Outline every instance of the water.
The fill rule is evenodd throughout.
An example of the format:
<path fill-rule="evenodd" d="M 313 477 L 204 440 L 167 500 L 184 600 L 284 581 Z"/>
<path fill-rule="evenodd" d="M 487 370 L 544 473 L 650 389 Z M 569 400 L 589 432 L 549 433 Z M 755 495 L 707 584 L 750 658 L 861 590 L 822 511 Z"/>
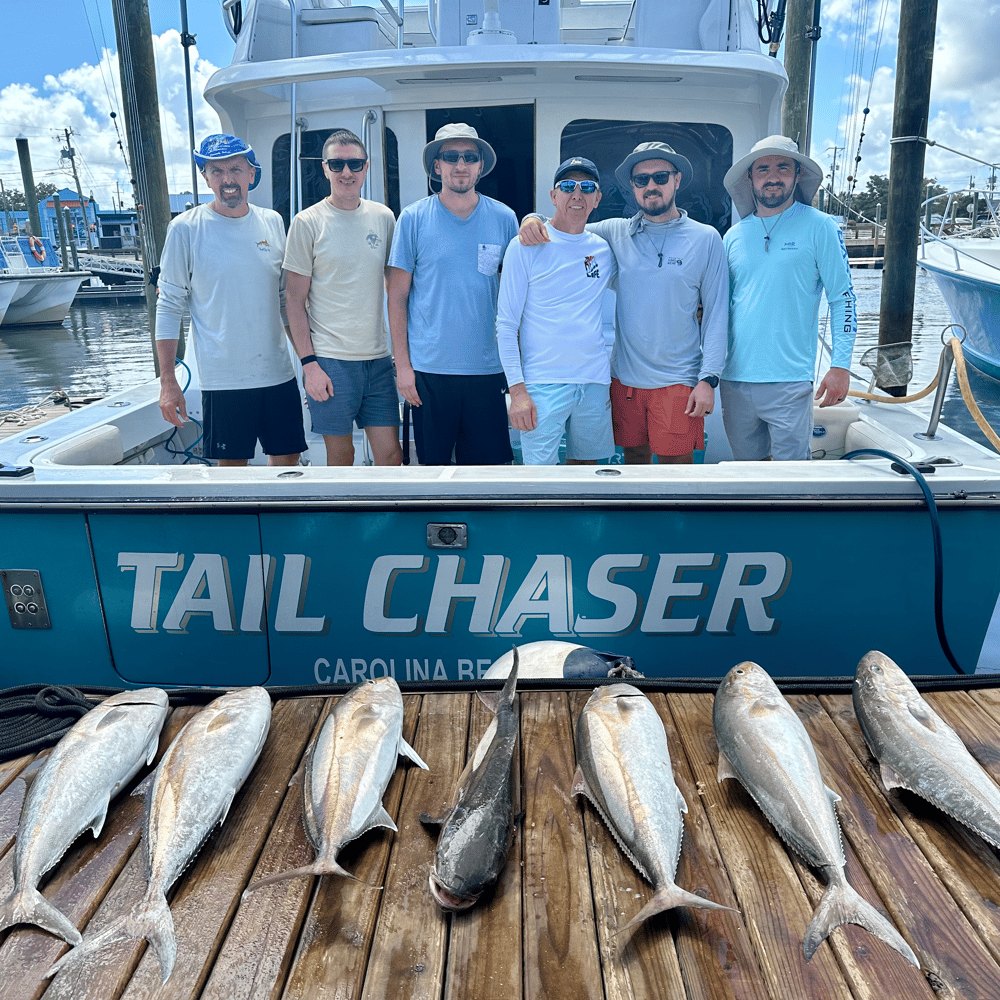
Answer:
<path fill-rule="evenodd" d="M 72 397 L 103 396 L 150 380 L 154 373 L 145 305 L 108 303 L 73 306 L 63 325 L 14 331 L 0 328 L 0 412 L 43 400 L 54 389 L 60 387 Z M 940 334 L 952 318 L 933 280 L 918 268 L 914 312 L 913 378 L 909 386 L 912 394 L 927 385 L 936 373 L 941 347 Z M 870 373 L 856 361 L 866 349 L 877 345 L 882 272 L 858 268 L 853 272 L 859 326 L 852 371 L 867 382 Z M 969 367 L 969 380 L 976 399 L 992 427 L 1000 429 L 1000 383 Z M 944 422 L 985 445 L 987 440 L 968 413 L 953 374 L 944 409 Z M 928 412 L 934 394 L 915 405 Z"/>

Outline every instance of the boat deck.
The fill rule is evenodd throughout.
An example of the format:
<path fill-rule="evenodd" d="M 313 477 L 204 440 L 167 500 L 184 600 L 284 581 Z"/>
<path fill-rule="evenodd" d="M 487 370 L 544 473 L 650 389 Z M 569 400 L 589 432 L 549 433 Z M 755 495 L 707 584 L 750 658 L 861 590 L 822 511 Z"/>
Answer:
<path fill-rule="evenodd" d="M 1000 860 L 991 848 L 912 795 L 885 795 L 860 735 L 848 695 L 789 696 L 817 747 L 828 784 L 838 792 L 851 884 L 889 915 L 921 960 L 921 971 L 860 927 L 841 928 L 805 963 L 800 943 L 822 888 L 812 872 L 789 854 L 747 794 L 733 780 L 717 784 L 711 694 L 650 694 L 666 725 L 676 779 L 689 804 L 677 883 L 742 913 L 679 910 L 650 919 L 622 948 L 617 932 L 651 896 L 590 805 L 569 796 L 574 769 L 573 723 L 588 694 L 585 690 L 521 692 L 521 787 L 524 821 L 507 867 L 494 896 L 462 916 L 445 916 L 429 895 L 426 878 L 435 843 L 416 819 L 421 812 L 439 814 L 451 796 L 466 755 L 488 723 L 489 712 L 468 692 L 407 694 L 404 735 L 431 767 L 428 772 L 400 763 L 383 800 L 399 831 L 375 830 L 342 850 L 339 861 L 360 878 L 295 878 L 240 897 L 252 878 L 308 863 L 312 856 L 302 828 L 300 786 L 288 784 L 331 698 L 279 700 L 263 754 L 227 817 L 174 889 L 170 900 L 179 948 L 173 975 L 161 989 L 158 964 L 142 942 L 121 943 L 96 956 L 78 973 L 41 978 L 66 945 L 33 927 L 0 934 L 0 976 L 4 1000 L 158 998 L 452 998 L 456 1000 L 682 998 L 937 1000 L 1000 998 Z M 124 795 L 113 804 L 100 838 L 82 837 L 43 885 L 45 895 L 89 932 L 121 913 L 141 895 L 141 799 Z M 1000 690 L 927 695 L 995 778 L 1000 778 Z M 0 899 L 12 886 L 13 839 L 31 757 L 0 766 Z M 164 730 L 162 749 L 196 708 L 176 708 Z"/>

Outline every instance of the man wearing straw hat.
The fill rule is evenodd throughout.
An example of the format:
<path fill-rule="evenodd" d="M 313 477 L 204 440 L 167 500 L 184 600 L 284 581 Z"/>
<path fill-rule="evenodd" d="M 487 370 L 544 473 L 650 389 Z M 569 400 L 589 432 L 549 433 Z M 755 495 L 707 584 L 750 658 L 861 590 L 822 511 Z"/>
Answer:
<path fill-rule="evenodd" d="M 704 449 L 704 416 L 712 411 L 715 392 L 725 359 L 728 309 L 728 275 L 722 241 L 715 228 L 695 221 L 675 203 L 676 195 L 694 176 L 690 161 L 664 142 L 642 142 L 614 170 L 619 187 L 634 198 L 640 210 L 629 219 L 615 218 L 588 224 L 587 229 L 609 242 L 617 264 L 616 335 L 610 363 L 612 416 L 615 443 L 623 448 L 625 464 L 648 464 L 655 453 L 660 464 L 691 464 L 694 450 Z M 541 216 L 531 215 L 524 219 L 519 236 L 525 245 L 537 245 L 548 238 Z"/>
<path fill-rule="evenodd" d="M 298 385 L 286 344 L 280 297 L 285 231 L 279 213 L 249 204 L 246 196 L 260 181 L 261 169 L 249 144 L 228 133 L 205 138 L 193 155 L 215 199 L 178 215 L 168 227 L 161 260 L 156 317 L 156 338 L 161 377 L 160 408 L 165 419 L 179 428 L 187 418 L 184 397 L 174 373 L 179 330 L 185 310 L 191 314 L 190 330 L 198 361 L 204 416 L 204 455 L 224 466 L 245 466 L 254 455 L 258 439 L 271 465 L 295 465 L 306 447 Z"/>
<path fill-rule="evenodd" d="M 822 407 L 838 404 L 846 398 L 850 378 L 849 367 L 856 331 L 855 301 L 844 239 L 834 219 L 809 206 L 822 179 L 822 169 L 787 137 L 774 135 L 760 141 L 726 173 L 724 184 L 741 219 L 724 237 L 730 273 L 729 353 L 720 388 L 726 434 L 736 460 L 803 460 L 810 459 L 814 400 Z M 813 393 L 820 300 L 824 290 L 829 304 L 832 339 L 831 367 Z"/>
<path fill-rule="evenodd" d="M 389 260 L 387 287 L 389 323 L 399 391 L 413 408 L 414 435 L 421 464 L 450 465 L 453 451 L 458 464 L 506 464 L 512 459 L 503 389 L 505 385 L 495 334 L 496 309 L 502 253 L 517 231 L 515 215 L 507 206 L 476 192 L 476 184 L 497 165 L 494 149 L 468 124 L 454 123 L 443 126 L 423 150 L 423 165 L 428 176 L 441 182 L 441 192 L 406 206 L 398 219 Z"/>

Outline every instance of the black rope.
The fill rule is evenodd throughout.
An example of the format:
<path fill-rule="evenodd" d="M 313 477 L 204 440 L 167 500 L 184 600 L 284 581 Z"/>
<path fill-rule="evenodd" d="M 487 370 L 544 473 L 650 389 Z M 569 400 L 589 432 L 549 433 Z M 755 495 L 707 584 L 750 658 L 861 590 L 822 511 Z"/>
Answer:
<path fill-rule="evenodd" d="M 5 761 L 52 746 L 60 740 L 78 719 L 95 706 L 77 688 L 36 684 L 9 689 L 0 693 L 0 761 Z"/>

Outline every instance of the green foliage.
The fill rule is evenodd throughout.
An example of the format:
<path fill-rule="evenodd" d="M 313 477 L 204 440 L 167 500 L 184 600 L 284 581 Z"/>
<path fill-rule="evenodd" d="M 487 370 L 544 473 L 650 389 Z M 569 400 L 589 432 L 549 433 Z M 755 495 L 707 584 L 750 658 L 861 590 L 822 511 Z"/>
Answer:
<path fill-rule="evenodd" d="M 25 197 L 22 191 L 16 188 L 5 188 L 6 203 L 0 207 L 12 212 L 17 211 L 27 211 L 27 206 Z M 59 186 L 46 182 L 41 182 L 35 186 L 37 204 L 45 201 L 60 190 Z"/>

